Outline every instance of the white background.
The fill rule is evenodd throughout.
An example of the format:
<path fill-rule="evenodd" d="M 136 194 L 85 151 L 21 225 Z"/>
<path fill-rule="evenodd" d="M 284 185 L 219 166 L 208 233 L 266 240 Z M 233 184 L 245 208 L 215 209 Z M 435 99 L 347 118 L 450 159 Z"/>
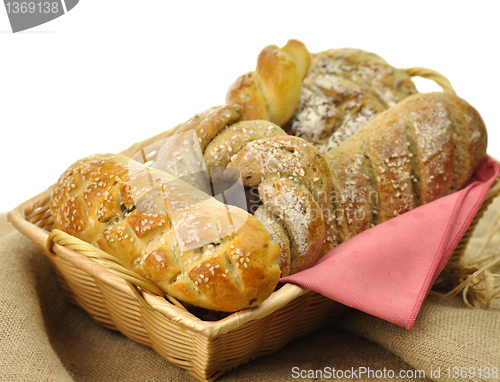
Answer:
<path fill-rule="evenodd" d="M 227 88 L 241 74 L 254 69 L 257 56 L 261 49 L 270 44 L 283 46 L 290 37 L 303 41 L 312 53 L 331 48 L 354 47 L 377 53 L 395 67 L 423 66 L 435 69 L 448 77 L 458 94 L 479 110 L 489 130 L 489 153 L 500 159 L 499 76 L 500 1 L 315 1 L 189 2 L 158 0 L 80 0 L 79 4 L 66 15 L 25 32 L 12 34 L 5 9 L 0 6 L 0 39 L 1 69 L 0 73 L 1 179 L 0 211 L 8 211 L 53 184 L 64 170 L 77 159 L 96 152 L 118 152 L 141 140 L 167 129 L 209 107 L 224 103 Z M 415 80 L 420 91 L 441 90 L 432 82 Z"/>

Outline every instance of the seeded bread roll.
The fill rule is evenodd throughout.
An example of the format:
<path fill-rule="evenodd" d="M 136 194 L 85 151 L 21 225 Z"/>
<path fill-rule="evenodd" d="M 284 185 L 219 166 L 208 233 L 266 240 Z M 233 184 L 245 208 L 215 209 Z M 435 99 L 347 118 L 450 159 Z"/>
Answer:
<path fill-rule="evenodd" d="M 308 268 L 322 255 L 335 245 L 330 228 L 331 221 L 328 217 L 329 196 L 332 188 L 328 164 L 322 154 L 309 143 L 300 138 L 291 136 L 275 136 L 250 142 L 231 158 L 228 168 L 234 168 L 240 171 L 243 184 L 250 187 L 258 186 L 258 191 L 262 204 L 255 212 L 255 216 L 261 219 L 271 234 L 272 239 L 280 244 L 282 251 L 282 257 L 290 257 L 290 259 L 282 259 L 279 263 L 288 265 L 282 271 L 282 275 L 292 274 Z M 288 240 L 282 239 L 286 235 Z"/>
<path fill-rule="evenodd" d="M 412 95 L 380 114 L 353 135 L 328 151 L 325 155 L 331 171 L 333 184 L 332 203 L 340 241 L 344 241 L 375 225 L 462 188 L 474 171 L 485 158 L 487 143 L 487 131 L 479 113 L 465 101 L 452 93 L 437 92 Z"/>
<path fill-rule="evenodd" d="M 146 167 L 126 157 L 112 154 L 98 154 L 77 161 L 63 174 L 53 188 L 51 203 L 51 212 L 56 227 L 99 248 L 121 260 L 128 268 L 148 278 L 166 293 L 196 306 L 212 310 L 230 312 L 258 305 L 272 293 L 280 277 L 279 261 L 280 247 L 271 241 L 269 233 L 260 221 L 245 211 L 222 203 L 166 173 Z"/>

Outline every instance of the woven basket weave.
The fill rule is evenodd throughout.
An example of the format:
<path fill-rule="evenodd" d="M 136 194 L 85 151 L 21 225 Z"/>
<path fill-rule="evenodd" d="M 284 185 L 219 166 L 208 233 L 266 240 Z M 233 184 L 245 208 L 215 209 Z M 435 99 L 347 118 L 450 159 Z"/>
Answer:
<path fill-rule="evenodd" d="M 152 348 L 169 362 L 186 370 L 199 381 L 213 381 L 226 372 L 257 357 L 275 352 L 291 340 L 304 335 L 333 322 L 347 312 L 349 308 L 316 293 L 292 284 L 285 284 L 259 306 L 238 312 L 218 321 L 204 321 L 189 312 L 172 297 L 165 298 L 158 289 L 147 280 L 127 270 L 114 258 L 80 240 L 54 228 L 49 206 L 51 187 L 44 192 L 25 202 L 9 213 L 9 221 L 23 234 L 42 247 L 55 270 L 59 281 L 69 301 L 81 307 L 99 324 L 113 330 L 117 330 L 133 340 Z M 153 161 L 162 140 L 176 131 L 172 130 L 135 144 L 121 154 L 130 156 L 140 151 L 147 162 Z M 497 180 L 469 228 L 452 255 L 453 260 L 461 257 L 476 225 L 495 196 L 500 195 L 500 181 Z M 407 69 L 409 74 L 433 79 L 447 91 L 454 91 L 448 81 L 436 72 L 420 68 Z"/>

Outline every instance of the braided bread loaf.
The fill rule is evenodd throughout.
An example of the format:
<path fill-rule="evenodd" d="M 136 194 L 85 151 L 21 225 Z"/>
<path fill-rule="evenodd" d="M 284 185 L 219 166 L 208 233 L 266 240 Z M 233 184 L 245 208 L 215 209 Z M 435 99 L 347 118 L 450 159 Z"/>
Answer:
<path fill-rule="evenodd" d="M 166 140 L 151 168 L 146 168 L 122 156 L 103 154 L 85 158 L 71 166 L 61 177 L 53 189 L 51 209 L 56 227 L 84 240 L 119 258 L 127 267 L 150 279 L 168 294 L 199 307 L 219 311 L 234 311 L 257 305 L 271 294 L 280 277 L 308 268 L 322 255 L 338 244 L 373 226 L 461 188 L 485 156 L 487 139 L 485 126 L 476 110 L 465 101 L 450 93 L 418 94 L 410 78 L 404 71 L 393 68 L 377 55 L 354 49 L 329 50 L 310 56 L 304 44 L 292 39 L 282 48 L 270 45 L 259 54 L 256 70 L 238 78 L 228 91 L 227 105 L 208 109 L 176 127 L 176 134 Z M 239 171 L 246 190 L 256 188 L 259 196 L 254 216 L 233 206 L 227 206 L 209 197 L 216 168 Z"/>
<path fill-rule="evenodd" d="M 486 128 L 478 112 L 468 103 L 452 93 L 438 92 L 412 95 L 377 116 L 349 138 L 329 150 L 325 155 L 330 167 L 334 191 L 331 199 L 335 213 L 335 221 L 340 243 L 373 226 L 459 189 L 464 185 L 485 157 L 487 142 Z"/>
<path fill-rule="evenodd" d="M 257 187 L 261 204 L 254 215 L 262 221 L 270 233 L 272 240 L 280 244 L 281 252 L 279 263 L 283 276 L 305 269 L 313 264 L 319 256 L 333 247 L 330 222 L 323 219 L 328 209 L 331 184 L 328 165 L 324 157 L 310 144 L 300 138 L 290 136 L 275 124 L 263 120 L 239 121 L 237 116 L 239 109 L 237 105 L 226 105 L 211 110 L 193 118 L 178 128 L 179 132 L 193 131 L 199 145 L 196 151 L 203 154 L 205 170 L 209 174 L 215 168 L 224 168 L 235 169 L 240 172 L 243 185 L 247 187 Z M 193 167 L 189 164 L 185 164 L 185 155 L 182 162 L 178 160 L 173 163 L 175 155 L 180 155 L 179 141 L 186 137 L 179 135 L 180 138 L 174 137 L 171 143 L 165 143 L 159 151 L 155 167 L 169 171 L 174 175 L 186 174 L 184 170 L 186 166 Z M 195 171 L 202 172 L 202 167 L 198 167 Z M 212 137 L 210 141 L 204 137 Z"/>
<path fill-rule="evenodd" d="M 300 101 L 291 120 L 282 128 L 292 135 L 301 137 L 310 142 L 324 154 L 329 163 L 333 184 L 326 236 L 333 246 L 377 224 L 456 190 L 461 187 L 484 157 L 486 148 L 486 130 L 477 111 L 458 97 L 446 93 L 428 94 L 416 97 L 417 91 L 409 75 L 403 70 L 394 68 L 376 54 L 357 49 L 332 49 L 311 55 L 311 62 L 302 87 Z M 268 215 L 259 211 L 255 214 L 263 220 L 270 231 L 277 231 L 276 224 L 271 229 Z M 258 95 L 247 93 L 249 102 Z M 349 140 L 353 133 L 357 138 Z M 401 102 L 409 97 L 409 102 Z M 354 134 L 361 129 L 362 133 Z"/>
<path fill-rule="evenodd" d="M 148 278 L 168 294 L 199 307 L 213 310 L 230 312 L 257 305 L 272 293 L 279 280 L 280 272 L 278 261 L 280 251 L 279 246 L 271 241 L 269 234 L 261 222 L 245 211 L 222 203 L 166 173 L 146 167 L 124 156 L 109 154 L 98 154 L 77 161 L 63 174 L 53 188 L 51 203 L 51 212 L 56 227 L 101 249 L 119 259 L 128 268 Z"/>
<path fill-rule="evenodd" d="M 226 103 L 240 105 L 243 110 L 242 117 L 246 120 L 268 120 L 282 127 L 290 119 L 299 101 L 303 77 L 307 72 L 310 61 L 309 52 L 303 43 L 297 40 L 289 40 L 283 49 L 271 44 L 262 50 L 258 57 L 256 70 L 240 76 L 230 87 L 226 96 Z"/>

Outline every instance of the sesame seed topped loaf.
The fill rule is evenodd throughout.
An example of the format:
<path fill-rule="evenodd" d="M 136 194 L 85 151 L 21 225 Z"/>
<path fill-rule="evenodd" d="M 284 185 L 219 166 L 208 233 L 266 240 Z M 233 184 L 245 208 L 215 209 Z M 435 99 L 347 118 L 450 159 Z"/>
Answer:
<path fill-rule="evenodd" d="M 484 158 L 487 138 L 485 126 L 478 112 L 465 101 L 448 92 L 419 94 L 410 76 L 405 70 L 394 68 L 378 55 L 359 49 L 343 48 L 326 50 L 318 53 L 309 53 L 306 73 L 302 83 L 300 99 L 290 119 L 280 125 L 285 132 L 309 142 L 324 155 L 329 164 L 332 184 L 332 192 L 329 205 L 321 210 L 326 224 L 324 249 L 330 248 L 375 225 L 461 188 Z M 260 209 L 254 214 L 261 219 L 284 251 L 286 229 L 278 228 L 271 214 Z M 269 60 L 266 81 L 284 81 L 286 75 L 295 84 L 295 76 L 285 71 L 278 76 L 269 66 L 279 67 Z M 257 86 L 252 91 L 236 93 L 249 105 L 253 105 L 261 95 Z M 257 114 L 245 113 L 243 119 L 268 119 L 265 113 Z M 274 87 L 274 98 L 285 98 L 284 87 Z M 262 179 L 259 188 L 263 195 L 271 195 L 262 191 L 270 181 Z M 255 163 L 245 162 L 245 166 L 254 167 L 260 162 Z M 233 84 L 228 94 L 234 95 L 236 90 Z M 301 49 L 303 58 L 307 49 L 302 43 Z M 233 153 L 233 162 L 242 155 Z M 227 97 L 228 102 L 235 98 Z M 281 130 L 275 133 L 281 136 Z"/>
<path fill-rule="evenodd" d="M 328 216 L 329 196 L 332 188 L 327 160 L 311 144 L 298 137 L 288 136 L 277 136 L 250 142 L 232 157 L 228 167 L 240 170 L 243 184 L 250 187 L 258 186 L 258 191 L 262 204 L 255 212 L 255 216 L 261 220 L 270 232 L 273 239 L 280 244 L 283 256 L 287 258 L 286 265 L 282 270 L 282 275 L 292 274 L 310 267 L 322 253 L 327 252 L 333 245 L 331 237 L 327 235 L 326 226 L 331 223 L 324 218 Z"/>
<path fill-rule="evenodd" d="M 335 221 L 341 242 L 348 239 L 378 223 L 383 222 L 423 204 L 428 203 L 463 187 L 474 171 L 485 158 L 487 143 L 487 131 L 479 113 L 465 101 L 452 93 L 437 92 L 412 95 L 379 115 L 350 137 L 337 146 L 330 149 L 325 155 L 331 170 L 333 185 L 332 201 L 335 212 Z"/>
<path fill-rule="evenodd" d="M 112 154 L 97 154 L 77 161 L 65 171 L 53 188 L 51 203 L 51 212 L 56 227 L 99 248 L 116 257 L 128 268 L 148 278 L 166 293 L 190 304 L 210 310 L 231 312 L 257 305 L 268 297 L 276 287 L 280 276 L 278 261 L 280 250 L 278 244 L 271 241 L 269 233 L 259 220 L 239 208 L 224 205 L 213 198 L 164 172 L 148 168 L 124 156 Z"/>

